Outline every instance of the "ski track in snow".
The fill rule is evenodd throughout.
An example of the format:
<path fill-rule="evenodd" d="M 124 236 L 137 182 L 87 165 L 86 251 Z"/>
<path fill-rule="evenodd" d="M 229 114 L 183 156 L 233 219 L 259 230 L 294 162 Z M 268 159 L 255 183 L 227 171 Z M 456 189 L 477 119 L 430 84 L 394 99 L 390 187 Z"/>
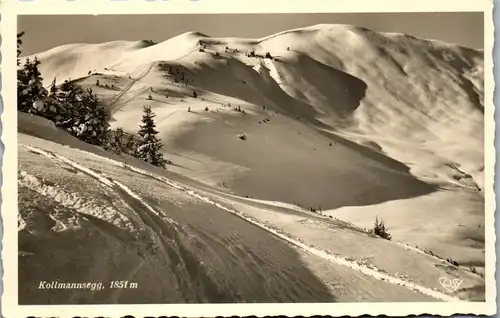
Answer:
<path fill-rule="evenodd" d="M 33 147 L 26 145 L 22 145 L 31 151 L 47 157 L 51 159 L 60 161 L 67 164 L 76 169 L 96 179 L 105 185 L 112 188 L 115 186 L 117 186 L 127 193 L 128 195 L 137 200 L 148 210 L 169 223 L 173 225 L 178 225 L 175 221 L 160 213 L 155 210 L 138 195 L 129 188 L 121 183 L 111 178 L 106 177 L 101 173 L 96 172 L 62 156 L 56 155 L 35 147 Z"/>
<path fill-rule="evenodd" d="M 402 286 L 414 291 L 440 300 L 461 302 L 462 300 L 433 289 L 419 285 L 407 280 L 398 278 L 382 272 L 372 265 L 368 266 L 352 260 L 333 254 L 326 250 L 317 249 L 306 244 L 286 233 L 261 222 L 241 212 L 223 205 L 195 191 L 170 180 L 167 178 L 158 176 L 146 171 L 118 161 L 80 150 L 81 152 L 93 155 L 112 164 L 138 173 L 152 178 L 180 191 L 184 192 L 191 196 L 241 218 L 250 223 L 280 238 L 294 246 L 330 262 L 343 266 L 362 273 L 375 279 L 384 281 L 394 285 Z M 145 202 L 141 197 L 126 186 L 115 180 L 104 176 L 104 174 L 95 172 L 71 160 L 61 156 L 53 154 L 38 148 L 22 144 L 20 145 L 32 151 L 45 156 L 51 159 L 63 162 L 83 172 L 92 176 L 110 187 L 117 186 L 139 201 L 146 208 L 174 226 L 178 225 L 175 221 L 161 215 Z"/>
<path fill-rule="evenodd" d="M 103 204 L 88 198 L 82 197 L 74 193 L 70 193 L 58 187 L 47 184 L 38 178 L 25 171 L 20 170 L 18 180 L 19 184 L 28 188 L 44 196 L 52 198 L 56 202 L 63 206 L 82 214 L 93 216 L 122 228 L 133 229 L 133 225 L 120 212 L 113 208 L 108 206 L 104 206 Z"/>
<path fill-rule="evenodd" d="M 131 81 L 121 92 L 114 96 L 112 100 L 108 103 L 108 107 L 113 111 L 113 114 L 116 110 L 112 108 L 120 99 L 123 95 L 129 91 L 132 86 L 140 80 L 144 78 L 153 68 L 156 64 L 156 62 L 153 62 L 146 66 L 145 70 L 136 78 Z"/>

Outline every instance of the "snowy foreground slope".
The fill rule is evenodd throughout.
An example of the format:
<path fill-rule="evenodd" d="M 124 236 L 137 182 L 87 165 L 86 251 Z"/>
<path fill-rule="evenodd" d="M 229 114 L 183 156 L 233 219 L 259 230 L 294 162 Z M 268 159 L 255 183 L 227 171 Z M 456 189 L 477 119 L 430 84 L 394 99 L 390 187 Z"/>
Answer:
<path fill-rule="evenodd" d="M 470 272 L 469 265 L 480 271 L 484 265 L 483 52 L 458 46 L 419 39 L 400 34 L 384 34 L 346 25 L 321 25 L 289 31 L 261 39 L 212 38 L 193 31 L 154 45 L 144 42 L 113 42 L 101 44 L 72 44 L 37 54 L 47 86 L 56 75 L 58 83 L 70 78 L 91 89 L 113 110 L 113 126 L 136 132 L 144 105 L 152 105 L 167 157 L 174 162 L 165 173 L 132 158 L 112 157 L 103 151 L 73 139 L 41 119 L 19 114 L 19 199 L 23 228 L 20 232 L 20 246 L 26 254 L 20 257 L 21 278 L 26 283 L 25 300 L 33 299 L 29 285 L 52 270 L 54 277 L 79 263 L 80 270 L 68 272 L 81 278 L 92 277 L 137 281 L 142 290 L 105 291 L 72 295 L 63 291 L 36 295 L 40 302 L 61 302 L 308 301 L 373 301 L 450 300 L 448 296 L 479 300 L 484 298 L 484 279 Z M 372 237 L 361 229 L 371 227 L 376 215 L 385 219 L 394 242 Z M 465 280 L 454 294 L 440 286 L 440 277 L 457 277 Z M 462 267 L 455 267 L 430 253 L 457 261 Z M 176 83 L 172 74 L 183 73 L 187 83 Z M 35 251 L 44 249 L 55 251 L 42 257 Z M 260 58 L 268 51 L 275 59 Z M 243 141 L 236 137 L 242 132 L 248 137 Z M 246 56 L 254 49 L 257 57 Z M 238 105 L 245 113 L 233 111 Z M 307 212 L 310 207 L 322 213 Z"/>
<path fill-rule="evenodd" d="M 401 301 L 426 301 L 481 300 L 484 296 L 484 280 L 477 275 L 404 245 L 374 237 L 348 223 L 286 208 L 235 199 L 223 193 L 128 157 L 118 157 L 81 142 L 51 126 L 46 120 L 19 113 L 19 193 L 20 303 L 103 303 L 248 302 Z M 105 283 L 105 288 L 96 291 L 48 290 L 34 288 L 41 281 Z M 458 291 L 451 293 L 439 284 L 440 277 L 452 277 L 465 280 Z M 110 289 L 109 281 L 123 280 L 139 284 L 137 289 Z"/>

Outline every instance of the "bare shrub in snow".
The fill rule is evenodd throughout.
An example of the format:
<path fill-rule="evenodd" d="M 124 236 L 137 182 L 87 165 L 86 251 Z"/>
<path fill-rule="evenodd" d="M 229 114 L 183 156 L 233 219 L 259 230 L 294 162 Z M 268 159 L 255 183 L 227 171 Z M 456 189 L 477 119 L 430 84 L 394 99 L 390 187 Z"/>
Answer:
<path fill-rule="evenodd" d="M 450 258 L 446 258 L 446 261 L 451 264 L 458 267 L 459 265 L 460 264 L 456 261 Z"/>

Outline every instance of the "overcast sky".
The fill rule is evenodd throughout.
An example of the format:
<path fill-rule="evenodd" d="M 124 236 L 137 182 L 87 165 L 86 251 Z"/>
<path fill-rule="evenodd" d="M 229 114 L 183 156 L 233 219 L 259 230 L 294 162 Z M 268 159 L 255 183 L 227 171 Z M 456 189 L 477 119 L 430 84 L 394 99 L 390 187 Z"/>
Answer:
<path fill-rule="evenodd" d="M 188 31 L 197 31 L 213 37 L 243 37 L 258 38 L 289 29 L 324 23 L 352 24 L 383 32 L 397 32 L 406 33 L 419 37 L 443 40 L 482 50 L 484 37 L 483 12 L 464 12 L 462 13 L 360 13 L 294 14 L 224 14 L 182 15 L 178 14 L 164 15 L 43 15 L 18 16 L 18 30 L 27 32 L 23 38 L 22 56 L 29 55 L 47 50 L 60 45 L 72 43 L 98 43 L 116 40 L 139 40 L 148 39 L 156 41 L 162 41 Z"/>

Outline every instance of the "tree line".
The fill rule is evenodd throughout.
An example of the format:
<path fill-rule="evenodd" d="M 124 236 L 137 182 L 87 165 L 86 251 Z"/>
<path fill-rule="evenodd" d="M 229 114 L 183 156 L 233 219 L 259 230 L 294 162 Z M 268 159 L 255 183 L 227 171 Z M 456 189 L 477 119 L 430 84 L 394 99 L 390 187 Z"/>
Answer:
<path fill-rule="evenodd" d="M 56 78 L 54 78 L 48 90 L 43 87 L 43 77 L 39 70 L 41 62 L 35 57 L 31 60 L 27 58 L 22 66 L 19 58 L 21 51 L 23 32 L 17 34 L 17 106 L 19 111 L 43 117 L 55 123 L 56 126 L 68 132 L 79 139 L 87 143 L 99 146 L 106 150 L 118 154 L 125 153 L 136 157 L 156 166 L 165 167 L 169 161 L 164 158 L 161 149 L 163 145 L 157 137 L 158 132 L 155 128 L 154 119 L 155 115 L 152 111 L 150 106 L 144 106 L 143 111 L 142 123 L 139 127 L 138 136 L 126 136 L 122 128 L 111 130 L 110 125 L 111 113 L 97 97 L 90 88 L 86 90 L 71 80 L 65 80 L 60 86 L 56 85 Z"/>

